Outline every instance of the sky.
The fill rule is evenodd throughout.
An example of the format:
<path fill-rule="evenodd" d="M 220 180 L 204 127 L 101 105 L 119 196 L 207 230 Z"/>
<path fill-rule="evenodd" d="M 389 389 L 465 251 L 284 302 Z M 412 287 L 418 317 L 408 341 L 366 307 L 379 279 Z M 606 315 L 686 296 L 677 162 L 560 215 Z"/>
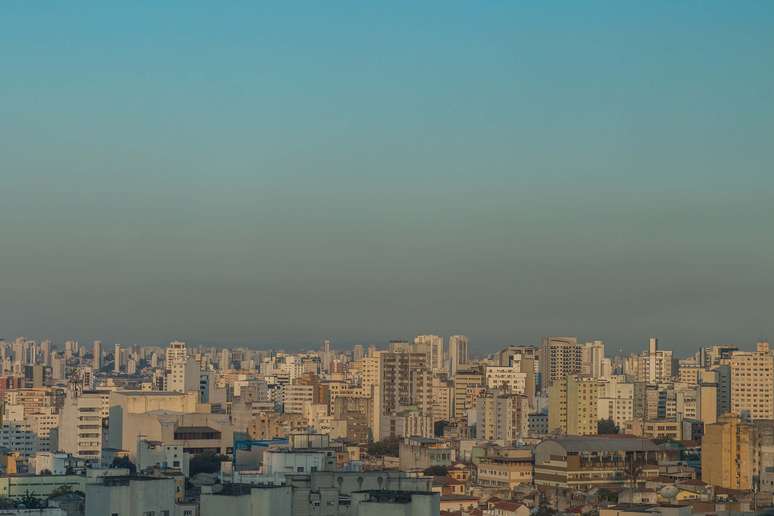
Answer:
<path fill-rule="evenodd" d="M 774 335 L 774 5 L 770 2 L 405 2 L 254 2 L 140 1 L 123 3 L 18 0 L 0 4 L 0 335 L 6 337 L 101 339 L 126 344 L 160 344 L 176 338 L 192 343 L 276 347 L 317 346 L 327 336 L 340 348 L 427 333 L 469 335 L 473 354 L 512 344 L 535 344 L 543 334 L 605 339 L 610 351 L 644 349 L 651 335 L 682 355 L 719 342 L 750 348 L 758 338 Z"/>

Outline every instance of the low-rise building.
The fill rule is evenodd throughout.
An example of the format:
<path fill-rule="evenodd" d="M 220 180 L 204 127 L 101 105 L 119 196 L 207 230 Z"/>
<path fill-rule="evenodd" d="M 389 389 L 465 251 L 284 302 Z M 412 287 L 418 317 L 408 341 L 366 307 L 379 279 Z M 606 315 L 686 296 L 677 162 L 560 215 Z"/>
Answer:
<path fill-rule="evenodd" d="M 570 437 L 545 440 L 535 447 L 535 485 L 554 486 L 583 490 L 598 486 L 612 486 L 639 485 L 650 479 L 655 478 L 659 475 L 658 454 L 661 448 L 650 440 L 630 437 L 593 437 Z"/>
<path fill-rule="evenodd" d="M 155 477 L 125 476 L 123 477 L 104 477 L 100 483 L 91 484 L 86 487 L 86 505 L 85 516 L 107 516 L 111 515 L 128 516 L 174 516 L 176 504 L 176 482 L 174 478 Z"/>
<path fill-rule="evenodd" d="M 479 485 L 483 487 L 512 489 L 518 485 L 531 483 L 533 476 L 533 458 L 531 449 L 507 449 L 502 451 L 495 449 L 493 454 L 487 456 L 480 461 L 477 468 L 477 480 Z"/>
<path fill-rule="evenodd" d="M 433 466 L 450 466 L 455 460 L 455 450 L 451 446 L 449 442 L 440 439 L 421 437 L 406 437 L 400 443 L 399 453 L 400 461 L 400 469 L 404 471 L 419 470 L 423 470 Z"/>

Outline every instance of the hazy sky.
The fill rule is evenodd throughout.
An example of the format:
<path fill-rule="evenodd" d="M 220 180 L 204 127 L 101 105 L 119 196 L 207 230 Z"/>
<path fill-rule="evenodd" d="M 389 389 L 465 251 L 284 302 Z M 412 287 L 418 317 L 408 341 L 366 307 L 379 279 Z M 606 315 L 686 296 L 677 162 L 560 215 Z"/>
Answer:
<path fill-rule="evenodd" d="M 336 344 L 375 343 L 419 333 L 468 334 L 475 353 L 509 344 L 535 343 L 545 333 L 606 339 L 612 349 L 643 349 L 651 334 L 683 354 L 700 345 L 729 342 L 748 347 L 760 336 L 774 336 L 774 4 L 770 2 L 364 2 L 125 2 L 19 2 L 0 4 L 0 335 L 155 344 L 177 337 L 195 343 L 317 346 L 328 335 Z"/>

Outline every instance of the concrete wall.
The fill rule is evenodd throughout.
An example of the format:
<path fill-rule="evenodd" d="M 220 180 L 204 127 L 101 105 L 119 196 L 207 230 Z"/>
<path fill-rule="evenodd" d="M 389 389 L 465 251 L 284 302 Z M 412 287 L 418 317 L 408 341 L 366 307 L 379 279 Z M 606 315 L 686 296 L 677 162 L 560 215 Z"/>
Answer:
<path fill-rule="evenodd" d="M 155 479 L 129 480 L 126 485 L 94 484 L 86 487 L 86 507 L 85 516 L 107 516 L 116 513 L 122 516 L 145 516 L 146 512 L 154 511 L 157 516 L 164 515 L 163 511 L 167 511 L 169 516 L 174 515 L 175 507 L 175 480 L 171 478 L 153 478 Z"/>

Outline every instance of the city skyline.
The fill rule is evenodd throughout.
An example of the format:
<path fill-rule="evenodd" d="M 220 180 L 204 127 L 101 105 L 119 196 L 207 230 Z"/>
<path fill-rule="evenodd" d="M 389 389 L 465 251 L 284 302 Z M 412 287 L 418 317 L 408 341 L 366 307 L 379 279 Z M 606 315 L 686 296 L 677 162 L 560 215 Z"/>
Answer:
<path fill-rule="evenodd" d="M 33 342 L 49 342 L 56 348 L 61 348 L 68 342 L 77 343 L 82 346 L 91 346 L 97 343 L 101 347 L 113 348 L 119 345 L 122 349 L 139 347 L 150 348 L 163 348 L 178 342 L 186 344 L 194 348 L 241 349 L 259 352 L 299 353 L 314 352 L 329 342 L 333 351 L 347 353 L 358 347 L 371 347 L 381 350 L 389 349 L 393 343 L 415 343 L 420 337 L 440 337 L 444 353 L 451 354 L 450 337 L 457 336 L 470 340 L 468 335 L 458 334 L 439 334 L 425 333 L 403 338 L 393 337 L 379 341 L 338 341 L 328 336 L 315 341 L 288 345 L 273 344 L 222 342 L 199 342 L 179 336 L 162 341 L 132 342 L 111 341 L 100 338 L 81 339 L 77 337 L 70 337 L 59 339 L 29 335 L 20 335 L 12 337 L 0 336 L 0 343 L 8 344 L 18 340 Z M 506 347 L 539 347 L 545 339 L 562 338 L 572 338 L 580 344 L 591 344 L 600 343 L 610 357 L 623 357 L 637 354 L 649 348 L 654 338 L 664 346 L 673 349 L 671 345 L 659 337 L 648 337 L 642 342 L 630 347 L 620 347 L 603 339 L 574 336 L 542 335 L 533 342 L 507 342 L 499 343 L 493 347 L 479 348 L 472 341 L 468 348 L 470 357 L 480 359 L 497 353 Z M 750 342 L 741 343 L 729 342 L 717 342 L 675 353 L 675 358 L 689 358 L 694 356 L 702 349 L 718 346 L 728 346 L 744 351 L 754 350 L 759 343 L 769 341 L 768 337 L 760 337 Z"/>
<path fill-rule="evenodd" d="M 428 3 L 387 9 L 379 5 L 232 6 L 214 15 L 206 3 L 42 6 L 23 1 L 2 6 L 0 106 L 0 160 L 3 212 L 0 222 L 0 332 L 8 338 L 20 335 L 162 343 L 179 337 L 193 343 L 301 345 L 329 336 L 343 343 L 375 342 L 427 332 L 468 334 L 473 353 L 512 343 L 535 343 L 543 335 L 587 335 L 633 351 L 655 334 L 679 354 L 720 342 L 746 347 L 772 334 L 771 301 L 774 290 L 774 240 L 771 235 L 773 92 L 774 11 L 765 3 L 732 4 L 651 2 L 638 6 L 599 1 L 575 6 Z"/>

